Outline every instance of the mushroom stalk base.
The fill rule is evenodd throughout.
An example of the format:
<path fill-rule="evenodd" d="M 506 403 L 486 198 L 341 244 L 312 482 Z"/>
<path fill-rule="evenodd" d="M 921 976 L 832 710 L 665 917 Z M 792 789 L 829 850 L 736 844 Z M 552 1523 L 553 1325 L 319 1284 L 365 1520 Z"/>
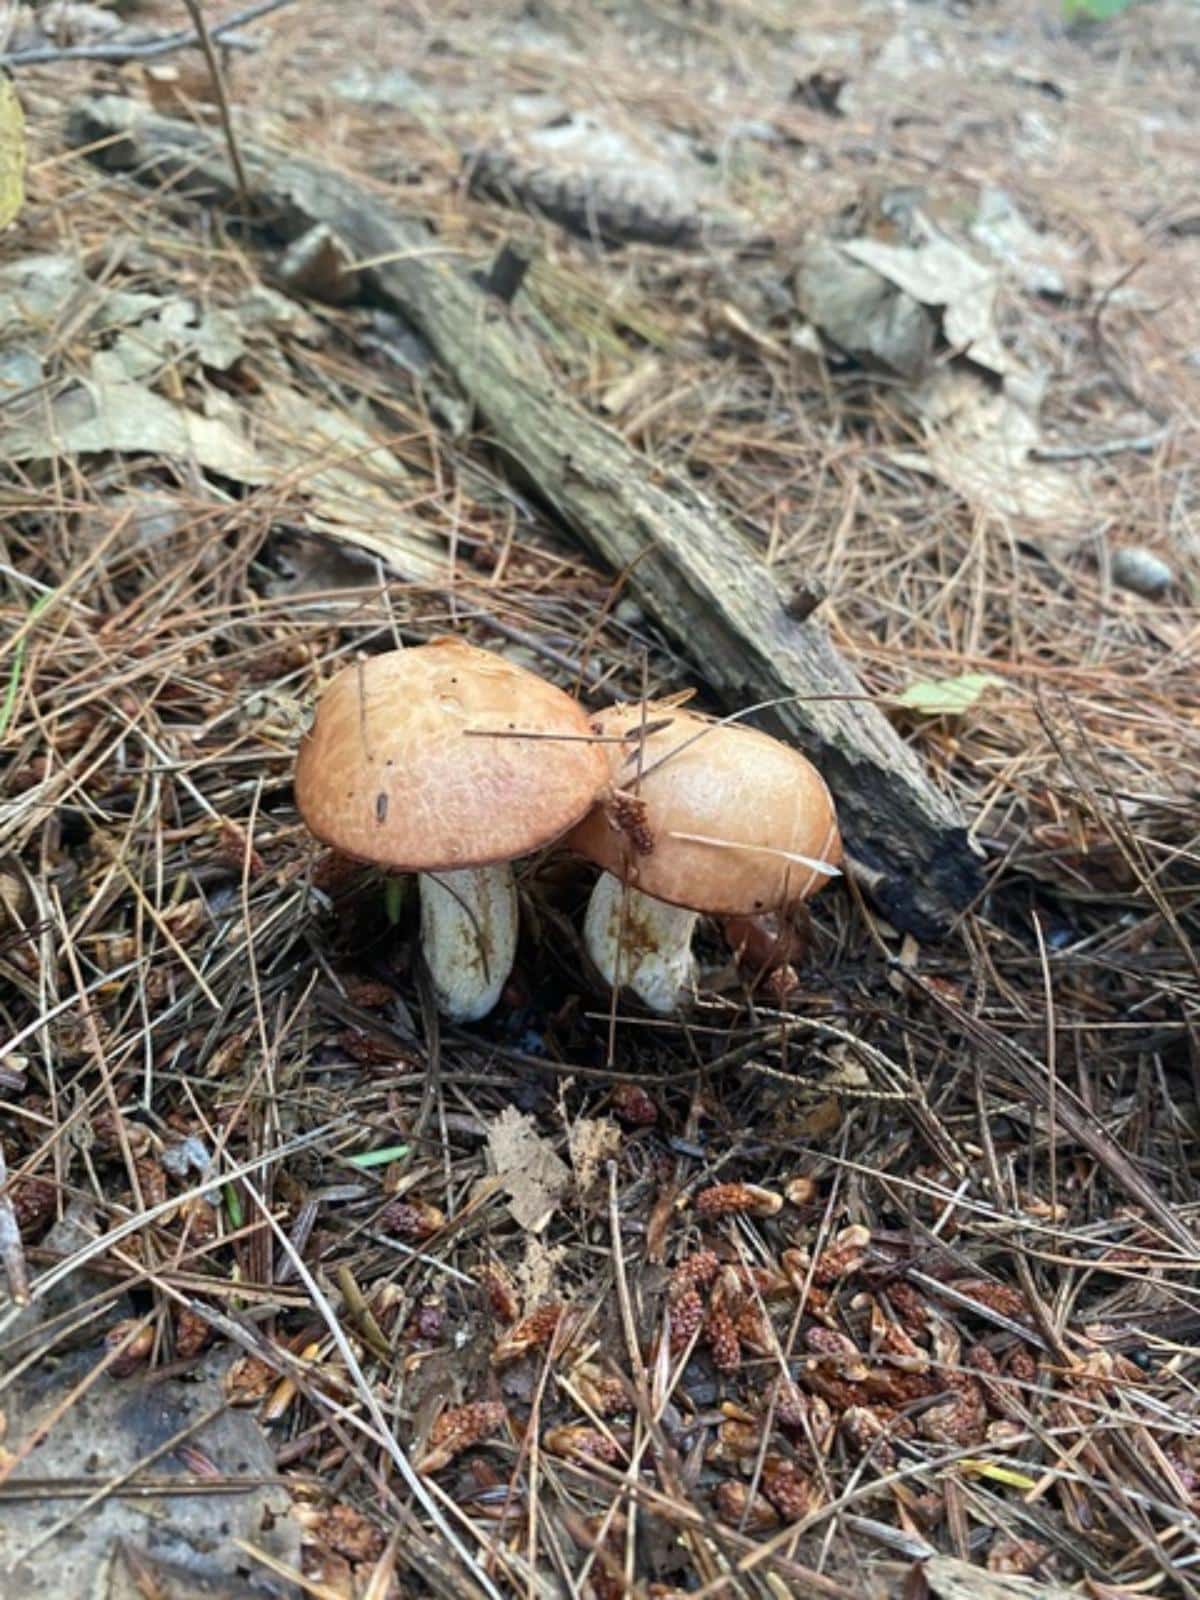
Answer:
<path fill-rule="evenodd" d="M 629 987 L 649 1009 L 661 1014 L 674 1013 L 691 991 L 696 968 L 691 953 L 691 939 L 699 914 L 654 899 L 604 871 L 593 890 L 586 913 L 584 929 L 586 947 L 597 968 L 613 988 Z"/>
<path fill-rule="evenodd" d="M 461 1022 L 477 1021 L 494 1008 L 514 963 L 518 929 L 518 898 L 510 864 L 419 875 L 422 948 L 432 979 L 439 1011 L 450 1020 Z"/>

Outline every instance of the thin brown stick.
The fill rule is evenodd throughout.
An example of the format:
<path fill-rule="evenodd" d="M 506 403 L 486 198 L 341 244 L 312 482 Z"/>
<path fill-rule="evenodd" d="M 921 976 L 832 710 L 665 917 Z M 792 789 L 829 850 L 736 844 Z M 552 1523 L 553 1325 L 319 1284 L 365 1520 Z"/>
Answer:
<path fill-rule="evenodd" d="M 201 0 L 182 0 L 193 22 L 196 38 L 204 55 L 216 97 L 221 124 L 245 218 L 253 217 L 256 208 L 251 196 L 232 120 L 224 77 L 201 7 Z"/>
<path fill-rule="evenodd" d="M 39 46 L 0 55 L 0 67 L 20 67 L 74 60 L 120 63 L 128 61 L 152 59 L 202 43 L 203 34 L 198 30 L 190 32 L 185 31 L 127 43 L 99 43 L 68 46 Z M 260 0 L 255 4 L 226 18 L 207 31 L 210 39 L 222 39 L 247 23 L 292 4 L 296 0 Z"/>

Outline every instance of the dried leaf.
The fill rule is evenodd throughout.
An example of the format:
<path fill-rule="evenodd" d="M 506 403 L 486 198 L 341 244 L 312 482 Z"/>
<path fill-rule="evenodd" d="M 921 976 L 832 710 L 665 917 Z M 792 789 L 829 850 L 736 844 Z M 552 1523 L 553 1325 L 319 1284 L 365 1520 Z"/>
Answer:
<path fill-rule="evenodd" d="M 929 1587 L 939 1600 L 1078 1600 L 1078 1589 L 1040 1582 L 1032 1583 L 1027 1579 L 992 1573 L 952 1556 L 936 1555 L 925 1562 L 921 1570 Z"/>
<path fill-rule="evenodd" d="M 978 211 L 970 230 L 972 239 L 993 257 L 1011 270 L 1023 288 L 1030 292 L 1053 296 L 1063 296 L 1079 273 L 1074 252 L 1063 240 L 1039 232 L 1031 226 L 1006 191 L 989 185 L 981 191 Z"/>
<path fill-rule="evenodd" d="M 489 1154 L 496 1174 L 508 1192 L 510 1212 L 521 1227 L 536 1234 L 546 1227 L 569 1184 L 570 1171 L 551 1146 L 538 1132 L 533 1118 L 508 1106 L 491 1124 L 488 1137 Z"/>
<path fill-rule="evenodd" d="M 0 77 L 0 229 L 7 227 L 18 215 L 24 200 L 24 175 L 26 156 L 24 117 L 15 89 L 6 78 Z"/>
<path fill-rule="evenodd" d="M 951 679 L 933 680 L 921 680 L 909 685 L 895 700 L 895 705 L 930 716 L 961 715 L 974 706 L 988 688 L 1004 685 L 1004 680 L 991 673 L 967 673 Z"/>
<path fill-rule="evenodd" d="M 1032 459 L 1030 453 L 1042 440 L 1036 413 L 1041 394 L 1038 380 L 1011 372 L 1002 388 L 961 361 L 941 367 L 905 398 L 925 425 L 927 438 L 924 450 L 900 449 L 887 453 L 895 464 L 930 474 L 958 492 L 967 500 L 996 514 L 1071 525 L 1081 522 L 1087 509 L 1073 479 L 1061 469 Z"/>
<path fill-rule="evenodd" d="M 1015 1469 L 985 1459 L 963 1458 L 958 1462 L 959 1470 L 970 1476 L 982 1478 L 1026 1491 L 1034 1489 L 1037 1483 L 1036 1479 Z"/>
<path fill-rule="evenodd" d="M 896 245 L 873 239 L 850 240 L 841 246 L 848 258 L 870 269 L 920 305 L 941 309 L 944 337 L 956 352 L 1001 375 L 1020 369 L 1006 350 L 995 333 L 994 317 L 997 276 L 993 267 L 982 263 L 916 213 L 912 225 L 922 238 L 917 248 Z"/>
<path fill-rule="evenodd" d="M 915 382 L 927 372 L 932 356 L 935 330 L 934 321 L 921 305 L 899 290 L 871 267 L 848 259 L 845 247 L 823 239 L 807 245 L 795 278 L 795 295 L 800 312 L 831 342 L 848 355 L 877 362 L 904 378 Z"/>
<path fill-rule="evenodd" d="M 620 1153 L 622 1132 L 612 1119 L 580 1117 L 570 1127 L 568 1140 L 571 1162 L 574 1168 L 579 1192 L 584 1195 L 591 1189 L 608 1160 Z"/>

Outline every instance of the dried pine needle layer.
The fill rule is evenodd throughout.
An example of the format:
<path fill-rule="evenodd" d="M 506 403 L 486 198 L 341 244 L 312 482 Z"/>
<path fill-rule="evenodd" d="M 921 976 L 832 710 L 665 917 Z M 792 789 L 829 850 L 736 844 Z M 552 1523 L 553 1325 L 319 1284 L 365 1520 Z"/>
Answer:
<path fill-rule="evenodd" d="M 33 1293 L 33 1310 L 0 1307 L 6 1494 L 38 1471 L 31 1383 L 50 1396 L 49 1439 L 88 1441 L 88 1410 L 108 1393 L 168 1396 L 203 1383 L 247 1420 L 285 1499 L 279 1541 L 246 1527 L 203 1555 L 210 1567 L 333 1595 L 895 1595 L 922 1569 L 932 1593 L 978 1594 L 1007 1574 L 1088 1595 L 1199 1593 L 1197 1085 L 1200 883 L 1195 451 L 1197 231 L 1183 176 L 1195 171 L 1197 62 L 1181 3 L 1067 28 L 1049 8 L 804 11 L 785 5 L 344 7 L 316 0 L 246 26 L 258 50 L 226 52 L 234 127 L 320 157 L 436 227 L 438 244 L 487 274 L 504 244 L 530 263 L 510 307 L 558 382 L 654 460 L 717 496 L 842 650 L 970 824 L 988 884 L 945 942 L 918 947 L 874 915 L 855 874 L 822 894 L 773 973 L 736 961 L 714 924 L 702 932 L 703 991 L 686 1017 L 650 1020 L 597 987 L 578 938 L 590 872 L 558 850 L 522 862 L 523 949 L 495 1016 L 471 1030 L 440 1024 L 414 948 L 415 901 L 319 847 L 296 817 L 290 775 L 310 705 L 337 669 L 359 657 L 450 631 L 537 670 L 596 710 L 614 698 L 707 689 L 702 676 L 540 502 L 402 323 L 359 299 L 285 294 L 258 234 L 179 186 L 112 176 L 64 141 L 67 107 L 105 86 L 196 103 L 185 78 L 71 60 L 20 72 L 31 146 L 25 210 L 0 244 L 0 1144 L 6 1168 L 0 1235 L 10 1294 Z M 913 295 L 904 370 L 838 344 L 813 241 L 906 276 Z M 207 1432 L 140 1442 L 126 1468 L 180 1535 L 238 1465 Z M 996 271 L 986 322 L 947 344 L 964 304 L 932 272 L 923 226 Z M 43 1582 L 75 1534 L 112 1542 L 113 1464 L 77 1499 L 55 1499 Z M 1152 596 L 1124 586 L 1132 549 L 1168 568 Z M 472 183 L 463 157 L 485 149 L 504 182 Z M 595 168 L 629 176 L 618 199 L 589 187 Z M 152 5 L 137 26 L 176 29 L 179 16 Z M 607 232 L 576 226 L 581 191 Z"/>

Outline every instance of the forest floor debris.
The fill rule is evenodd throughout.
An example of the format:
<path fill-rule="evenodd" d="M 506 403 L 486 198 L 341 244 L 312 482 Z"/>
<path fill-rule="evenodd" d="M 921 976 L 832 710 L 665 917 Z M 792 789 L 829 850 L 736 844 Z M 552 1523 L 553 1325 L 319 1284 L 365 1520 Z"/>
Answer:
<path fill-rule="evenodd" d="M 289 780 L 307 704 L 353 653 L 459 630 L 603 704 L 613 693 L 711 691 L 624 582 L 581 554 L 411 328 L 381 306 L 293 299 L 236 211 L 97 167 L 64 133 L 69 108 L 114 90 L 217 126 L 187 90 L 198 55 L 164 85 L 142 62 L 49 61 L 19 70 L 31 154 L 25 208 L 0 241 L 0 1131 L 8 1174 L 5 1260 L 28 1276 L 33 1306 L 0 1303 L 0 1495 L 19 1495 L 30 1383 L 52 1395 L 51 1447 L 101 1398 L 202 1391 L 266 1444 L 253 1474 L 294 1502 L 275 1542 L 238 1524 L 213 1549 L 212 1580 L 357 1600 L 404 1594 L 881 1596 L 1200 1595 L 1200 1452 L 1197 1448 L 1200 986 L 1200 519 L 1196 483 L 1200 245 L 1185 180 L 1197 163 L 1195 7 L 1169 0 L 1068 29 L 1049 5 L 804 8 L 766 0 L 708 7 L 491 4 L 429 8 L 300 0 L 250 24 L 223 60 L 238 134 L 316 157 L 425 224 L 484 280 L 507 247 L 529 265 L 487 309 L 530 334 L 554 380 L 663 471 L 686 476 L 720 504 L 785 585 L 805 590 L 872 698 L 967 819 L 987 883 L 945 941 L 924 944 L 878 915 L 853 879 L 816 902 L 786 1002 L 748 991 L 714 927 L 697 944 L 710 985 L 685 1019 L 611 1013 L 578 938 L 588 874 L 558 853 L 522 864 L 523 952 L 496 1015 L 471 1029 L 439 1022 L 412 952 L 410 903 L 393 923 L 377 877 L 320 852 L 296 818 Z M 470 154 L 527 147 L 582 206 L 604 199 L 608 157 L 645 152 L 642 222 L 672 160 L 685 172 L 653 244 L 591 233 L 471 186 Z M 853 243 L 911 334 L 902 364 L 848 341 L 795 292 L 803 263 Z M 183 1444 L 161 1462 L 87 1468 L 123 1518 L 162 1473 L 201 1494 L 245 1449 Z M 967 296 L 911 277 L 926 225 L 981 292 Z M 170 1592 L 178 1552 L 128 1541 L 129 1592 Z M 179 12 L 158 0 L 138 8 L 138 37 L 178 30 Z M 68 1461 L 44 1524 L 80 1509 Z M 117 387 L 142 409 L 72 409 Z"/>

